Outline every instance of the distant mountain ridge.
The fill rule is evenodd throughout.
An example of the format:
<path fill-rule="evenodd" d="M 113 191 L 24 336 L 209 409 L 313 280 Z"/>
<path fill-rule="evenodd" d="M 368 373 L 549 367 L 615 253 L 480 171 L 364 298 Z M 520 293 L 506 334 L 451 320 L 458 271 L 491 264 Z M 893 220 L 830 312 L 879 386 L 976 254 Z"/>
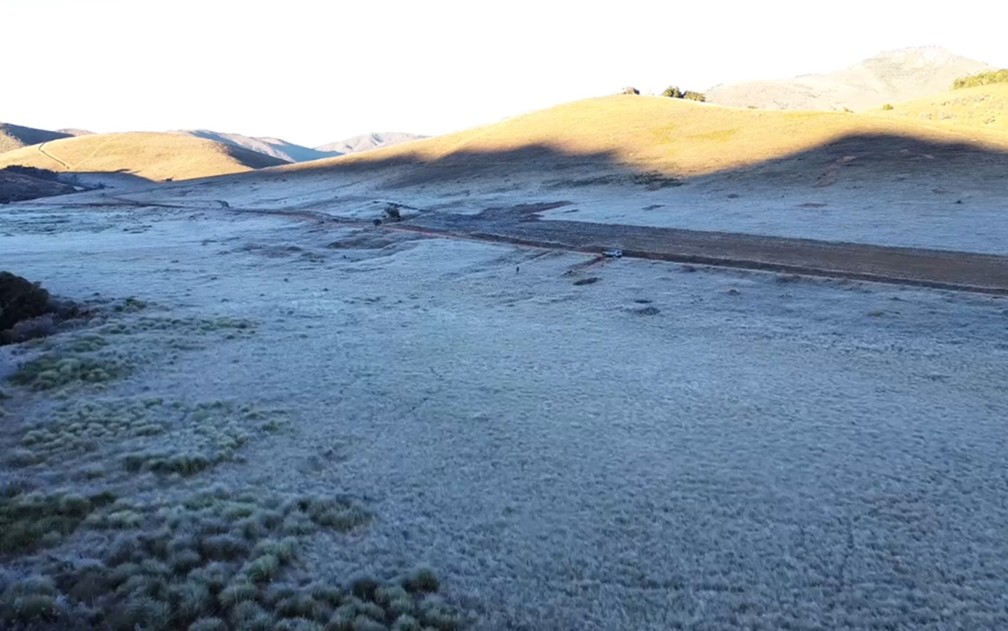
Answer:
<path fill-rule="evenodd" d="M 426 138 L 426 136 L 416 134 L 399 132 L 372 132 L 319 146 L 314 149 L 341 154 L 354 153 Z"/>
<path fill-rule="evenodd" d="M 707 102 L 738 107 L 754 107 L 762 109 L 839 110 L 847 109 L 860 110 L 879 108 L 885 104 L 913 100 L 949 90 L 955 79 L 992 69 L 987 63 L 957 55 L 940 46 L 925 46 L 887 51 L 832 73 L 804 75 L 790 79 L 766 80 L 714 86 L 706 91 Z"/>
<path fill-rule="evenodd" d="M 196 130 L 184 130 L 177 132 L 258 152 L 286 162 L 302 162 L 337 156 L 341 153 L 317 148 L 310 148 L 273 137 L 252 137 L 234 133 L 225 133 L 202 129 Z"/>
<path fill-rule="evenodd" d="M 397 132 L 377 132 L 360 135 L 312 148 L 292 143 L 275 137 L 252 137 L 234 133 L 225 133 L 202 129 L 196 130 L 182 130 L 177 132 L 258 152 L 291 163 L 302 162 L 335 157 L 346 154 L 359 152 L 423 138 L 421 135 Z"/>

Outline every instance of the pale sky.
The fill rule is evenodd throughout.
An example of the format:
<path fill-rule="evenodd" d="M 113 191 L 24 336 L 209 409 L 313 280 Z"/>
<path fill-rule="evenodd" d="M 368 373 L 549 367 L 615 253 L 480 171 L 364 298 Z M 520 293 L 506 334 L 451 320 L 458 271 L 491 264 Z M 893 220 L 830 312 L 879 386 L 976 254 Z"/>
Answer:
<path fill-rule="evenodd" d="M 0 0 L 0 57 L 3 61 L 0 121 L 49 129 L 76 127 L 98 132 L 202 128 L 258 136 L 274 136 L 311 147 L 369 131 L 401 131 L 434 135 L 484 124 L 558 103 L 614 93 L 626 85 L 657 94 L 669 84 L 700 91 L 720 83 L 835 71 L 888 49 L 934 44 L 999 67 L 1008 67 L 1008 38 L 1004 34 L 1005 9 L 993 0 L 924 1 L 878 0 L 815 1 L 697 0 L 690 2 L 620 0 L 615 2 L 395 0 L 279 0 L 272 2 L 217 0 Z"/>

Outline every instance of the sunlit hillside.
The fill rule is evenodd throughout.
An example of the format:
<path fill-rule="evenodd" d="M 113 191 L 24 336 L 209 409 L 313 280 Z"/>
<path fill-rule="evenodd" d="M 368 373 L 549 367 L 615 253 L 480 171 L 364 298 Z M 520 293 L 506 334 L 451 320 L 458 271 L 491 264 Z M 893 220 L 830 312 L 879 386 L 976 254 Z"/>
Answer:
<path fill-rule="evenodd" d="M 595 156 L 606 161 L 677 177 L 691 177 L 753 165 L 817 148 L 847 137 L 907 137 L 934 143 L 972 143 L 979 149 L 1008 149 L 1008 138 L 999 133 L 975 134 L 895 116 L 826 112 L 767 111 L 724 107 L 669 98 L 619 95 L 597 98 L 557 106 L 475 129 L 414 142 L 407 145 L 379 149 L 366 154 L 285 167 L 290 170 L 357 165 L 385 161 L 443 162 L 462 155 L 468 164 L 482 160 L 489 165 L 506 152 L 516 152 L 531 146 L 550 148 L 550 158 Z M 522 167 L 511 162 L 508 167 Z"/>
<path fill-rule="evenodd" d="M 61 171 L 84 173 L 124 172 L 152 180 L 186 179 L 242 172 L 257 168 L 279 165 L 286 163 L 276 158 L 238 147 L 208 140 L 180 134 L 144 132 L 97 134 L 63 139 L 23 148 L 0 155 L 0 167 L 17 164 Z"/>
<path fill-rule="evenodd" d="M 1008 133 L 1008 84 L 996 84 L 967 88 L 957 89 L 936 95 L 903 103 L 892 104 L 892 109 L 883 110 L 884 114 L 889 117 L 927 123 L 938 123 L 958 127 Z"/>

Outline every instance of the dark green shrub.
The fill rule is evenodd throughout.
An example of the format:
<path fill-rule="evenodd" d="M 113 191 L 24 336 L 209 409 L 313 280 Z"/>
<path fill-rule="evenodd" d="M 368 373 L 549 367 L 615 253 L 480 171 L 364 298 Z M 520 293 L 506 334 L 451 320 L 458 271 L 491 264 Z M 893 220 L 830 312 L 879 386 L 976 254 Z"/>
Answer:
<path fill-rule="evenodd" d="M 700 102 L 704 102 L 706 98 L 704 94 L 700 92 L 690 90 L 682 91 L 676 86 L 669 86 L 662 94 L 663 97 L 676 98 Z"/>
<path fill-rule="evenodd" d="M 48 292 L 37 284 L 29 281 L 24 278 L 5 271 L 0 271 L 0 336 L 19 322 L 40 316 L 49 311 L 50 297 Z M 0 337 L 1 344 L 4 338 Z"/>

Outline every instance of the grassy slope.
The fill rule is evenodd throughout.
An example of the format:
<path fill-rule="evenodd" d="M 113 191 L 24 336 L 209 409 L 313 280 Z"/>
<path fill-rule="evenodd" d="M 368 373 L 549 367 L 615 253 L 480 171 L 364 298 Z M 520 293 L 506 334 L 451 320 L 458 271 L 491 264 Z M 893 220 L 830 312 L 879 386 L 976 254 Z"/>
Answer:
<path fill-rule="evenodd" d="M 917 121 L 924 123 L 938 123 L 955 128 L 982 129 L 989 131 L 1008 133 L 1008 84 L 997 84 L 970 88 L 958 89 L 932 96 L 903 103 L 894 104 L 894 109 L 884 112 L 887 117 Z"/>
<path fill-rule="evenodd" d="M 818 147 L 849 135 L 878 134 L 909 136 L 930 141 L 962 142 L 978 136 L 949 126 L 929 124 L 889 116 L 825 112 L 767 111 L 724 107 L 666 98 L 622 95 L 596 98 L 553 107 L 484 127 L 344 157 L 284 168 L 294 171 L 408 158 L 425 162 L 447 158 L 460 151 L 506 151 L 539 144 L 573 155 L 604 154 L 619 164 L 679 177 L 690 177 L 752 165 Z M 983 134 L 981 146 L 1008 150 L 1008 137 L 998 134 Z"/>
<path fill-rule="evenodd" d="M 255 152 L 207 140 L 178 134 L 146 132 L 99 134 L 62 139 L 46 143 L 41 152 L 38 146 L 26 147 L 0 155 L 0 168 L 14 163 L 60 171 L 89 172 L 128 172 L 151 180 L 186 179 L 242 172 L 252 169 L 285 164 L 281 160 Z"/>
<path fill-rule="evenodd" d="M 0 123 L 0 153 L 17 150 L 23 147 L 39 143 L 46 142 L 68 137 L 70 134 L 4 123 Z"/>

